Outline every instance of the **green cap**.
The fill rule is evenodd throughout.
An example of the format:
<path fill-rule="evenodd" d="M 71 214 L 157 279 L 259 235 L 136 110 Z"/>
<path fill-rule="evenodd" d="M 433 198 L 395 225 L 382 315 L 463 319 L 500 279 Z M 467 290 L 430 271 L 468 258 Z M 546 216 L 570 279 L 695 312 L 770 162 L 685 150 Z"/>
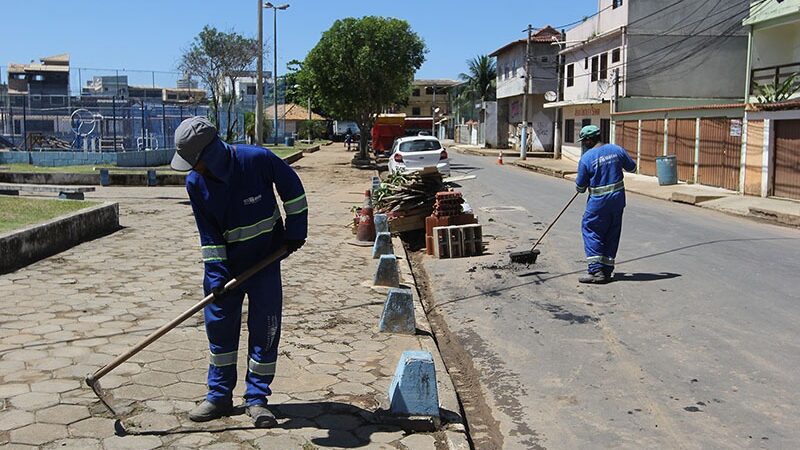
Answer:
<path fill-rule="evenodd" d="M 579 140 L 582 141 L 586 139 L 595 137 L 600 136 L 601 132 L 599 127 L 595 125 L 587 125 L 581 129 L 579 136 Z"/>

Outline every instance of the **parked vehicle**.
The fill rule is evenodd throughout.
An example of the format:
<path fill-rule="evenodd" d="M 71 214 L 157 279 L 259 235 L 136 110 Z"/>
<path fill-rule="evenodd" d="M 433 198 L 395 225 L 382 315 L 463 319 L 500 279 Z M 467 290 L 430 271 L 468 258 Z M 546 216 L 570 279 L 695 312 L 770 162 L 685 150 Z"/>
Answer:
<path fill-rule="evenodd" d="M 417 171 L 429 167 L 436 167 L 439 172 L 446 176 L 450 176 L 451 171 L 448 153 L 437 138 L 430 136 L 414 136 L 410 137 L 404 137 L 396 140 L 392 149 L 388 164 L 389 171 L 393 173 L 399 171 Z"/>
<path fill-rule="evenodd" d="M 380 114 L 376 119 L 371 131 L 372 140 L 371 143 L 372 149 L 376 156 L 385 156 L 390 154 L 396 139 L 404 136 L 405 130 L 405 114 Z"/>
<path fill-rule="evenodd" d="M 360 130 L 358 126 L 355 122 L 351 121 L 341 121 L 337 120 L 333 122 L 331 133 L 331 139 L 335 141 L 344 141 L 349 130 L 351 132 L 352 138 L 354 142 L 358 141 L 360 134 Z"/>
<path fill-rule="evenodd" d="M 431 136 L 434 122 L 432 117 L 406 117 L 404 125 L 405 125 L 405 136 L 430 135 Z"/>

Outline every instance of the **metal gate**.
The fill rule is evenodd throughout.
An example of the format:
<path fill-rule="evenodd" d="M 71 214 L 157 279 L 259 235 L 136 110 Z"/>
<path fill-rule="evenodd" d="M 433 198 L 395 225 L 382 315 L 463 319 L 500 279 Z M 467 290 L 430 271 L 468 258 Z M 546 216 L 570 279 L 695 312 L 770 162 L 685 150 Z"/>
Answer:
<path fill-rule="evenodd" d="M 615 127 L 615 137 L 616 145 L 623 147 L 635 162 L 637 158 L 638 146 L 638 121 L 617 121 Z"/>
<path fill-rule="evenodd" d="M 640 158 L 640 174 L 654 176 L 656 175 L 656 168 L 655 157 L 663 155 L 664 141 L 664 120 L 643 120 L 641 131 L 642 135 L 641 139 Z"/>
<path fill-rule="evenodd" d="M 694 175 L 695 149 L 696 125 L 696 119 L 670 119 L 668 126 L 668 154 L 676 155 L 678 166 L 678 177 L 680 181 L 694 181 Z"/>
<path fill-rule="evenodd" d="M 698 174 L 698 183 L 733 190 L 738 190 L 739 176 L 741 161 L 741 119 L 717 118 L 703 118 L 700 124 L 700 143 L 698 163 L 699 167 Z"/>
<path fill-rule="evenodd" d="M 774 165 L 772 195 L 782 197 L 800 199 L 800 120 L 776 120 L 775 125 Z"/>

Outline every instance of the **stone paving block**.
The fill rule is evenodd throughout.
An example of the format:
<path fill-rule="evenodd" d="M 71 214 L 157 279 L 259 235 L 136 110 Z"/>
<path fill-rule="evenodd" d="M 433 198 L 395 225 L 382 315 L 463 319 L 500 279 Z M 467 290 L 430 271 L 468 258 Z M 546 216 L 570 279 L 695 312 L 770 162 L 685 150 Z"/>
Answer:
<path fill-rule="evenodd" d="M 58 395 L 50 393 L 32 392 L 21 394 L 11 398 L 9 402 L 14 407 L 26 410 L 35 410 L 44 408 L 58 404 L 59 400 Z"/>
<path fill-rule="evenodd" d="M 255 440 L 253 444 L 256 448 L 265 450 L 282 449 L 305 449 L 308 442 L 304 437 L 287 434 L 280 434 L 278 435 L 272 435 L 264 436 Z"/>
<path fill-rule="evenodd" d="M 379 260 L 376 272 L 373 281 L 373 285 L 377 286 L 394 287 L 399 287 L 399 274 L 396 255 L 382 255 Z"/>
<path fill-rule="evenodd" d="M 413 295 L 411 289 L 404 289 L 392 288 L 389 291 L 379 323 L 378 329 L 382 332 L 405 334 L 415 334 L 416 330 L 416 323 L 414 309 Z"/>
<path fill-rule="evenodd" d="M 389 255 L 394 254 L 394 250 L 393 250 L 391 234 L 387 231 L 378 233 L 375 240 L 372 251 L 372 258 L 377 259 L 384 255 Z"/>
<path fill-rule="evenodd" d="M 137 432 L 166 431 L 174 429 L 179 427 L 179 422 L 174 416 L 165 414 L 150 413 L 148 412 L 131 417 L 127 419 L 126 424 L 129 424 L 134 427 Z"/>
<path fill-rule="evenodd" d="M 79 405 L 71 405 L 61 404 L 45 409 L 36 412 L 36 421 L 39 422 L 67 425 L 91 417 L 87 407 Z"/>
<path fill-rule="evenodd" d="M 56 393 L 60 393 L 79 388 L 81 385 L 78 380 L 62 379 L 54 379 L 31 384 L 31 390 L 35 392 Z"/>
<path fill-rule="evenodd" d="M 62 425 L 39 423 L 36 423 L 10 431 L 10 441 L 14 443 L 34 445 L 41 445 L 54 440 L 64 438 L 68 436 L 67 427 Z"/>
<path fill-rule="evenodd" d="M 33 413 L 27 411 L 15 409 L 13 409 L 0 412 L 0 431 L 7 431 L 28 425 L 34 422 L 35 418 Z"/>
<path fill-rule="evenodd" d="M 30 391 L 29 385 L 24 383 L 11 383 L 0 385 L 0 398 L 9 398 L 17 395 L 26 393 Z M 7 370 L 14 370 L 12 367 Z"/>
<path fill-rule="evenodd" d="M 116 436 L 111 436 L 103 440 L 103 448 L 110 450 L 148 450 L 162 447 L 162 442 L 158 437 L 152 436 L 126 436 L 122 437 Z"/>
<path fill-rule="evenodd" d="M 97 439 L 87 438 L 68 438 L 66 439 L 62 439 L 51 443 L 44 447 L 45 450 L 88 450 L 101 449 L 102 447 L 101 441 Z"/>
<path fill-rule="evenodd" d="M 418 434 L 413 434 L 401 440 L 400 443 L 406 448 L 410 450 L 422 450 L 427 449 L 434 450 L 436 449 L 435 440 L 432 436 L 428 435 Z"/>
<path fill-rule="evenodd" d="M 407 416 L 439 416 L 439 405 L 435 369 L 432 355 L 426 351 L 404 351 L 398 363 L 394 377 L 389 388 L 390 409 L 393 414 Z"/>

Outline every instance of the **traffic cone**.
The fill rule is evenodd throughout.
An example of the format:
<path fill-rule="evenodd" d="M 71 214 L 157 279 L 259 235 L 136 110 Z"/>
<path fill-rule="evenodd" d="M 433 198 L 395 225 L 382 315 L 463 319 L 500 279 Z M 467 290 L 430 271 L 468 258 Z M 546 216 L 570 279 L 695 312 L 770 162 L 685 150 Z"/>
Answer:
<path fill-rule="evenodd" d="M 503 158 L 503 153 L 501 150 L 499 153 L 497 164 L 500 165 L 504 165 Z"/>
<path fill-rule="evenodd" d="M 366 191 L 364 205 L 361 209 L 359 214 L 357 228 L 357 234 L 356 241 L 370 245 L 372 245 L 376 238 L 376 232 L 373 213 L 373 208 L 370 191 Z"/>

